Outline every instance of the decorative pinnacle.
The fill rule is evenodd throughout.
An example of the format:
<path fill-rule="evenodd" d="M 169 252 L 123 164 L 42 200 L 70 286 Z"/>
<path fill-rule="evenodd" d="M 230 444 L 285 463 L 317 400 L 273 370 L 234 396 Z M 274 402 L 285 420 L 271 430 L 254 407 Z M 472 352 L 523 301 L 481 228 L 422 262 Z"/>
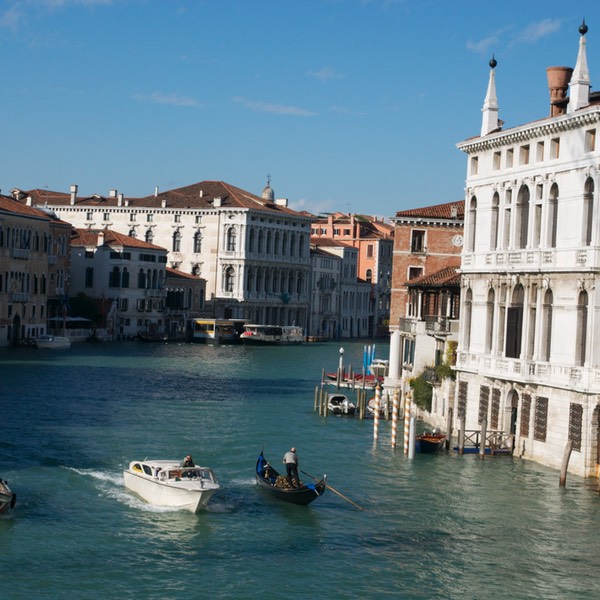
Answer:
<path fill-rule="evenodd" d="M 584 18 L 581 26 L 579 27 L 579 31 L 582 36 L 583 36 L 587 33 L 588 29 L 588 27 L 585 23 L 585 18 Z"/>
<path fill-rule="evenodd" d="M 489 62 L 489 66 L 493 69 L 497 66 L 497 62 L 495 59 L 494 54 Z"/>

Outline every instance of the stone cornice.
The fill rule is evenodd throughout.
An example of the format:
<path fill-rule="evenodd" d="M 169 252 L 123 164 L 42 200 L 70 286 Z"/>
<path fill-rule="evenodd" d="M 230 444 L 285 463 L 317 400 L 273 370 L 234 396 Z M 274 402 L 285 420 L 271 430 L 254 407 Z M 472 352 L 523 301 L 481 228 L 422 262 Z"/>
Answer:
<path fill-rule="evenodd" d="M 522 143 L 542 137 L 552 135 L 590 125 L 600 122 L 600 105 L 589 109 L 572 114 L 555 117 L 514 128 L 504 132 L 501 131 L 484 137 L 473 138 L 457 144 L 457 148 L 468 154 L 475 153 Z"/>

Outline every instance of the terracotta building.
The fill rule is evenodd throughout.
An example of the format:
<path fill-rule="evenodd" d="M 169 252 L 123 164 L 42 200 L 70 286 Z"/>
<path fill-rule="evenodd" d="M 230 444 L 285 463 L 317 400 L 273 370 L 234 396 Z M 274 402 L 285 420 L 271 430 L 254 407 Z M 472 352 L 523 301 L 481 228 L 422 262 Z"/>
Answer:
<path fill-rule="evenodd" d="M 459 266 L 463 242 L 464 208 L 464 200 L 398 212 L 392 220 L 394 224 L 394 242 L 390 318 L 390 332 L 400 328 L 401 320 L 409 316 L 409 289 L 405 284 L 411 280 L 434 274 L 446 268 Z"/>

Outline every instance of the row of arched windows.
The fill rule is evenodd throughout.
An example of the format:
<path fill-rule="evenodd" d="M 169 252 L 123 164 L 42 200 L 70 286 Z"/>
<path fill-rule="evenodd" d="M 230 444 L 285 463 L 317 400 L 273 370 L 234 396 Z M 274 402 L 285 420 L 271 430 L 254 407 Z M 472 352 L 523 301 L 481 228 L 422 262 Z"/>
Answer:
<path fill-rule="evenodd" d="M 47 290 L 47 279 L 45 274 L 40 275 L 28 273 L 21 271 L 7 271 L 2 275 L 0 273 L 0 292 L 4 292 L 45 294 Z M 64 281 L 64 271 L 61 270 L 57 276 Z"/>
<path fill-rule="evenodd" d="M 492 195 L 490 226 L 488 234 L 489 250 L 498 250 L 536 248 L 540 247 L 555 248 L 557 244 L 559 195 L 559 186 L 554 182 L 550 187 L 546 199 L 542 198 L 544 188 L 542 184 L 535 186 L 533 196 L 528 185 L 521 185 L 514 200 L 511 188 L 505 191 L 502 198 L 497 191 Z M 582 210 L 581 229 L 579 233 L 581 246 L 590 246 L 594 240 L 594 232 L 593 228 L 595 215 L 594 199 L 595 187 L 593 179 L 589 176 L 584 184 L 582 199 Z M 480 246 L 485 240 L 486 232 L 478 230 L 478 201 L 476 196 L 471 196 L 467 216 L 467 231 L 466 250 L 470 252 L 476 251 L 476 238 Z M 572 222 L 565 219 L 565 223 Z"/>
<path fill-rule="evenodd" d="M 0 224 L 0 247 L 12 248 L 21 250 L 42 251 L 52 255 L 53 252 L 53 237 L 45 232 L 41 238 L 39 232 L 27 227 L 4 227 Z M 69 246 L 67 235 L 59 235 L 57 241 L 56 253 L 61 256 L 66 256 Z"/>
<path fill-rule="evenodd" d="M 284 232 L 268 229 L 250 227 L 248 233 L 248 239 L 247 248 L 250 253 L 266 254 L 270 255 L 296 257 L 304 257 L 306 248 L 305 249 L 306 238 L 304 234 L 299 234 Z"/>
<path fill-rule="evenodd" d="M 282 269 L 276 269 L 261 267 L 249 267 L 246 272 L 246 291 L 250 293 L 278 293 L 301 294 L 304 283 L 304 275 L 299 271 L 294 271 Z"/>
<path fill-rule="evenodd" d="M 172 236 L 171 250 L 174 252 L 180 252 L 181 248 L 182 236 L 180 231 L 176 230 Z M 198 231 L 194 234 L 193 241 L 193 253 L 201 253 L 202 249 L 202 233 Z M 152 244 L 154 240 L 154 233 L 151 227 L 146 232 L 144 237 L 146 242 Z M 137 238 L 136 230 L 133 227 L 129 232 L 128 237 Z"/>
<path fill-rule="evenodd" d="M 523 285 L 517 284 L 508 299 L 508 286 L 502 285 L 499 289 L 489 288 L 486 301 L 483 348 L 485 354 L 521 359 L 548 362 L 552 361 L 553 326 L 554 316 L 554 295 L 551 288 L 544 289 L 539 307 L 537 300 L 538 289 L 534 286 L 529 289 L 529 295 L 527 299 Z M 588 341 L 588 291 L 580 290 L 578 294 L 573 329 L 574 335 L 569 337 L 575 345 L 573 354 L 575 366 L 583 366 L 586 360 Z M 463 347 L 470 348 L 473 328 L 480 330 L 482 324 L 473 320 L 473 294 L 470 287 L 465 293 L 464 310 Z"/>
<path fill-rule="evenodd" d="M 137 289 L 162 289 L 165 278 L 165 272 L 157 269 L 146 269 L 140 268 L 138 272 L 137 283 Z M 109 279 L 108 283 L 109 287 L 118 288 L 130 288 L 130 273 L 127 267 L 114 266 L 109 273 Z M 93 284 L 93 267 L 88 267 L 86 270 L 85 282 L 86 280 L 86 287 L 91 287 Z"/>

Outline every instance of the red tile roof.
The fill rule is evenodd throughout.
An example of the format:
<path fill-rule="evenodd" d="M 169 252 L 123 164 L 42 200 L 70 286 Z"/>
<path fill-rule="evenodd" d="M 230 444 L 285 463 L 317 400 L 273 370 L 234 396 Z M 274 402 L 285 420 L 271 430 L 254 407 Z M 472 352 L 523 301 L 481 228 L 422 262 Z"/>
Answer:
<path fill-rule="evenodd" d="M 426 207 L 396 212 L 396 218 L 400 218 L 404 217 L 411 218 L 438 219 L 453 219 L 460 220 L 464 219 L 464 200 L 453 202 Z M 456 211 L 456 217 L 452 213 L 454 208 Z"/>
<path fill-rule="evenodd" d="M 458 271 L 460 265 L 458 264 L 455 266 L 450 266 L 429 275 L 425 275 L 412 279 L 404 284 L 405 286 L 426 287 L 435 287 L 460 286 L 461 275 Z"/>
<path fill-rule="evenodd" d="M 161 208 L 165 202 L 165 208 L 198 209 L 206 209 L 214 207 L 214 198 L 221 198 L 221 207 L 230 208 L 241 208 L 256 209 L 275 212 L 288 215 L 305 216 L 300 213 L 277 203 L 272 200 L 267 200 L 222 181 L 204 181 L 195 184 L 139 198 L 123 197 L 123 206 L 135 208 Z M 34 204 L 39 205 L 47 204 L 51 206 L 68 206 L 70 202 L 70 194 L 40 189 L 35 189 L 22 193 L 26 196 L 31 196 Z M 75 206 L 96 206 L 117 207 L 119 201 L 118 197 L 106 197 L 98 195 L 86 197 L 76 197 Z"/>
<path fill-rule="evenodd" d="M 165 248 L 125 235 L 109 229 L 82 229 L 74 228 L 70 246 L 96 246 L 98 243 L 98 234 L 104 233 L 104 245 L 111 246 L 119 246 L 125 248 L 130 248 L 167 251 Z"/>

